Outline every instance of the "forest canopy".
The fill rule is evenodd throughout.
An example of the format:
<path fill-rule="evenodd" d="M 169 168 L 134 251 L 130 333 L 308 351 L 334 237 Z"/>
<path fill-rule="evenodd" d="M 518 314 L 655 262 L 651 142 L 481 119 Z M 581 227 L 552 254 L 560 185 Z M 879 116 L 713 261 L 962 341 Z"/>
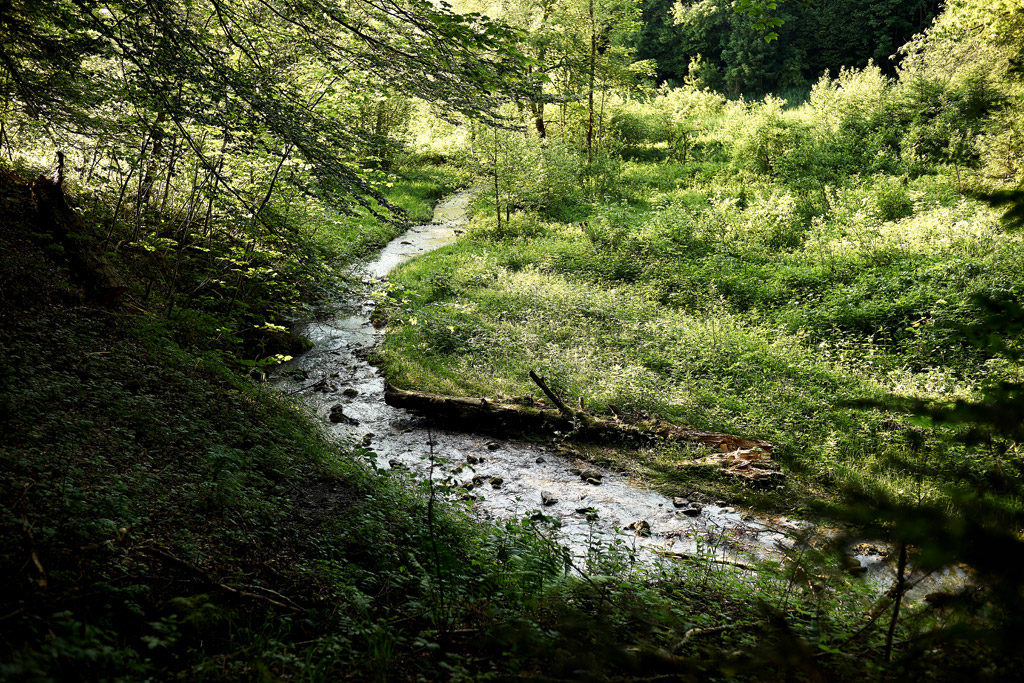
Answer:
<path fill-rule="evenodd" d="M 647 0 L 643 4 L 644 23 L 637 38 L 638 56 L 656 61 L 658 80 L 680 85 L 688 78 L 694 83 L 731 94 L 762 94 L 792 88 L 805 87 L 827 72 L 835 74 L 845 67 L 863 67 L 871 60 L 891 76 L 899 63 L 899 49 L 915 35 L 923 31 L 938 14 L 941 0 L 785 0 L 775 3 L 746 3 L 758 11 L 735 12 L 732 0 Z"/>
<path fill-rule="evenodd" d="M 250 150 L 271 165 L 262 172 L 275 180 L 281 164 L 296 158 L 308 165 L 307 179 L 322 197 L 344 204 L 382 198 L 353 164 L 360 155 L 389 143 L 385 133 L 351 125 L 367 92 L 398 93 L 437 103 L 442 111 L 494 120 L 494 106 L 523 85 L 525 59 L 514 49 L 514 33 L 480 15 L 461 15 L 427 1 L 360 0 L 356 2 L 244 0 L 173 1 L 169 2 L 73 0 L 52 1 L 16 0 L 3 6 L 0 54 L 6 133 L 45 139 L 67 153 L 121 157 L 150 148 L 160 157 L 172 137 L 181 147 L 181 156 L 193 160 L 255 218 L 263 207 L 267 184 L 241 189 L 220 171 L 217 149 Z"/>

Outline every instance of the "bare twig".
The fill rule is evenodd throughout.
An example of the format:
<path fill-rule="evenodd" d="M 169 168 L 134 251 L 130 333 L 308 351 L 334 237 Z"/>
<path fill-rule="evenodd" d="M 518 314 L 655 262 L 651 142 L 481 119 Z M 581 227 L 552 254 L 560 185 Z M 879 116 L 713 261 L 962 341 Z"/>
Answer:
<path fill-rule="evenodd" d="M 724 559 L 702 557 L 686 553 L 667 551 L 658 553 L 662 556 L 667 558 L 697 562 L 701 562 L 705 561 L 713 563 L 731 566 L 750 571 L 759 571 L 757 568 L 751 565 L 736 561 Z"/>
<path fill-rule="evenodd" d="M 31 526 L 26 515 L 21 514 L 22 527 L 28 540 L 29 559 L 38 572 L 37 585 L 41 588 L 46 588 L 48 583 L 45 569 L 37 552 L 34 537 Z"/>
<path fill-rule="evenodd" d="M 544 379 L 536 374 L 533 370 L 529 370 L 529 376 L 532 380 L 552 402 L 561 413 L 566 417 L 573 420 L 576 416 L 575 412 L 570 409 L 547 385 Z"/>
<path fill-rule="evenodd" d="M 302 608 L 289 604 L 280 601 L 267 596 L 254 593 L 244 590 L 239 589 L 223 583 L 216 583 L 215 586 L 227 592 L 251 599 L 260 600 L 281 608 L 296 612 L 302 612 Z"/>
<path fill-rule="evenodd" d="M 885 659 L 887 662 L 891 660 L 891 656 L 893 644 L 893 640 L 901 606 L 902 600 L 905 590 L 905 572 L 907 561 L 907 556 L 906 543 L 901 541 L 900 546 L 898 561 L 896 591 L 892 615 L 886 636 L 885 647 Z"/>
<path fill-rule="evenodd" d="M 201 578 L 210 585 L 232 594 L 251 599 L 263 601 L 280 608 L 295 612 L 301 612 L 305 610 L 293 600 L 277 592 L 267 588 L 256 586 L 247 586 L 235 587 L 214 579 L 204 570 L 185 560 L 163 549 L 153 546 L 146 546 L 139 549 L 144 552 L 158 556 L 192 572 Z M 275 596 L 280 599 L 252 592 L 259 591 Z"/>

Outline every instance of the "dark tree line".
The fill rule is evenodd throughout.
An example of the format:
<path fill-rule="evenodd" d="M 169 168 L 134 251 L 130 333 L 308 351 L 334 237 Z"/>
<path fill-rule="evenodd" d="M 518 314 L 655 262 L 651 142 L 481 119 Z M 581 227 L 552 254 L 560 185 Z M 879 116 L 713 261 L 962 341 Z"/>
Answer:
<path fill-rule="evenodd" d="M 757 94 L 810 84 L 827 71 L 835 73 L 842 67 L 864 67 L 871 59 L 887 73 L 893 73 L 898 61 L 894 56 L 902 45 L 929 25 L 941 8 L 939 0 L 791 0 L 779 3 L 771 16 L 783 22 L 773 29 L 778 39 L 766 41 L 764 28 L 758 16 L 732 10 L 730 0 L 700 0 L 692 3 L 675 0 L 644 0 L 643 25 L 636 38 L 639 58 L 656 60 L 658 80 L 681 83 L 688 76 L 703 85 L 732 94 Z M 703 58 L 698 65 L 694 60 L 698 54 Z"/>

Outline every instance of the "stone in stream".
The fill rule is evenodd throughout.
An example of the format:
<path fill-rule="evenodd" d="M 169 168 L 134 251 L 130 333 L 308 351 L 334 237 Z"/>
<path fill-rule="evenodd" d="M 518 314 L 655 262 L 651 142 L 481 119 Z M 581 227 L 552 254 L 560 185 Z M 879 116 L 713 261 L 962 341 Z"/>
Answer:
<path fill-rule="evenodd" d="M 346 423 L 352 425 L 359 425 L 359 421 L 345 414 L 341 404 L 336 404 L 330 409 L 329 418 L 330 422 L 335 423 Z"/>
<path fill-rule="evenodd" d="M 686 508 L 689 504 L 689 500 L 681 497 L 673 497 L 673 503 L 674 507 L 679 508 Z"/>
<path fill-rule="evenodd" d="M 651 528 L 649 523 L 645 520 L 637 520 L 626 527 L 626 529 L 634 531 L 637 536 L 649 537 L 651 534 Z"/>
<path fill-rule="evenodd" d="M 487 449 L 492 451 L 497 450 L 500 448 L 500 444 L 496 442 L 492 441 L 485 444 L 485 445 Z"/>
<path fill-rule="evenodd" d="M 466 458 L 467 463 L 471 465 L 475 465 L 481 463 L 484 459 L 480 457 L 472 455 L 467 455 Z"/>
<path fill-rule="evenodd" d="M 580 514 L 584 514 L 588 522 L 589 521 L 596 521 L 598 518 L 598 514 L 597 510 L 591 507 L 585 508 L 577 508 L 575 511 Z"/>
<path fill-rule="evenodd" d="M 495 476 L 490 478 L 489 482 L 494 489 L 498 489 L 502 487 L 504 481 L 502 477 Z"/>
<path fill-rule="evenodd" d="M 544 506 L 552 505 L 558 502 L 557 497 L 552 493 L 548 491 L 542 490 L 540 494 L 542 503 Z"/>
<path fill-rule="evenodd" d="M 579 471 L 579 476 L 588 483 L 594 484 L 596 485 L 601 483 L 602 476 L 601 472 L 594 468 L 587 468 Z"/>
<path fill-rule="evenodd" d="M 349 387 L 342 392 L 344 396 L 349 398 L 353 398 L 359 395 L 359 391 L 351 387 Z"/>
<path fill-rule="evenodd" d="M 544 463 L 545 462 L 545 458 L 538 456 L 535 461 L 538 464 Z"/>
<path fill-rule="evenodd" d="M 695 504 L 691 504 L 691 506 L 682 510 L 683 514 L 690 517 L 696 517 L 700 516 L 703 508 L 699 505 Z"/>
<path fill-rule="evenodd" d="M 317 383 L 314 387 L 314 391 L 326 394 L 333 393 L 337 391 L 336 385 L 324 379 Z"/>

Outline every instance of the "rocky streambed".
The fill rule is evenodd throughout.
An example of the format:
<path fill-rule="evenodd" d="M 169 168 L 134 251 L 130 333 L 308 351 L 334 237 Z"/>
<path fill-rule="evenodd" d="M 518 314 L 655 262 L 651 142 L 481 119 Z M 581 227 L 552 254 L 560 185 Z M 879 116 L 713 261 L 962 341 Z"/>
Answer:
<path fill-rule="evenodd" d="M 300 396 L 336 436 L 359 440 L 376 454 L 378 466 L 427 476 L 434 464 L 433 476 L 480 515 L 496 520 L 542 515 L 559 521 L 558 537 L 578 558 L 597 546 L 622 548 L 646 562 L 666 557 L 694 557 L 724 565 L 743 565 L 755 559 L 781 559 L 796 533 L 808 525 L 783 517 L 766 517 L 735 509 L 722 501 L 711 503 L 672 499 L 641 486 L 625 475 L 561 455 L 550 446 L 519 440 L 498 440 L 475 432 L 469 423 L 458 430 L 440 428 L 427 418 L 385 404 L 385 380 L 369 360 L 384 334 L 372 325 L 373 291 L 393 268 L 417 256 L 452 243 L 466 223 L 470 192 L 464 191 L 439 203 L 431 223 L 415 226 L 388 244 L 375 259 L 361 267 L 365 290 L 339 303 L 337 317 L 298 325 L 296 331 L 314 342 L 312 350 L 282 366 L 272 380 L 281 391 Z M 872 551 L 853 555 L 866 574 L 883 589 L 892 584 L 891 560 L 883 553 Z M 938 576 L 918 584 L 918 593 L 933 590 Z"/>

